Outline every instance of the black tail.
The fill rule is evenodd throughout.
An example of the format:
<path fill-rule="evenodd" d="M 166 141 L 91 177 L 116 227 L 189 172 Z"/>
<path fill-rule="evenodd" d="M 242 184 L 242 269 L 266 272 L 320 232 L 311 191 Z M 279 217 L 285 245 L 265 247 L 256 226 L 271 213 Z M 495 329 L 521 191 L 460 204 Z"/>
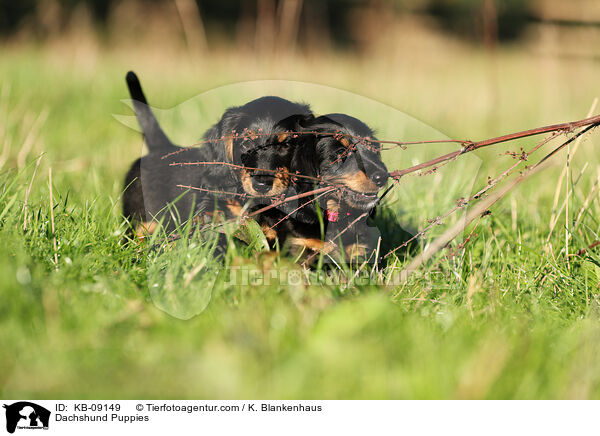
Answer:
<path fill-rule="evenodd" d="M 164 133 L 148 104 L 137 76 L 134 72 L 130 71 L 126 74 L 126 79 L 131 97 L 133 101 L 134 109 L 140 126 L 150 152 L 155 149 L 174 146 L 173 144 Z"/>

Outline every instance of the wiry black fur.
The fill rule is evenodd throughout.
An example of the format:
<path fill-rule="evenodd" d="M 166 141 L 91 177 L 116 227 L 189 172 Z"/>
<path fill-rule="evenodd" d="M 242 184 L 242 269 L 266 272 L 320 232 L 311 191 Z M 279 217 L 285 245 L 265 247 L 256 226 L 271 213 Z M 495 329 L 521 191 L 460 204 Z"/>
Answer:
<path fill-rule="evenodd" d="M 371 223 L 377 203 L 377 191 L 384 187 L 388 179 L 387 169 L 381 160 L 378 143 L 368 139 L 375 139 L 373 130 L 356 118 L 343 114 L 331 114 L 316 118 L 305 126 L 306 131 L 319 133 L 305 135 L 301 145 L 295 149 L 290 168 L 292 172 L 322 179 L 342 188 L 341 194 L 327 195 L 318 199 L 318 205 L 313 202 L 295 211 L 299 204 L 291 203 L 264 212 L 259 218 L 260 225 L 269 227 L 274 226 L 280 244 L 284 245 L 289 238 L 300 239 L 333 239 L 343 230 L 364 213 L 368 213 L 349 227 L 336 242 L 346 247 L 356 243 L 367 247 L 367 253 L 373 249 L 377 239 L 378 233 Z M 336 182 L 339 178 L 362 171 L 376 188 L 364 198 L 361 194 L 344 187 L 342 183 Z M 310 180 L 299 178 L 288 192 L 287 196 L 308 192 L 322 186 Z M 339 206 L 335 222 L 327 220 L 327 210 L 332 201 Z M 297 201 L 301 204 L 315 198 L 311 196 Z M 344 138 L 351 143 L 350 149 L 341 142 Z M 317 208 L 321 209 L 323 229 L 321 227 L 319 215 Z M 286 219 L 275 226 L 282 218 Z"/>
<path fill-rule="evenodd" d="M 184 189 L 176 185 L 191 186 L 201 186 L 206 184 L 206 171 L 203 167 L 193 166 L 172 166 L 171 163 L 209 161 L 215 153 L 210 147 L 187 149 L 177 146 L 171 142 L 161 128 L 147 102 L 136 74 L 130 71 L 126 77 L 137 118 L 148 147 L 149 153 L 133 163 L 125 178 L 125 190 L 123 200 L 123 215 L 135 224 L 165 218 L 165 225 L 172 227 L 175 222 L 184 222 L 193 214 L 197 206 L 208 200 L 210 196 L 203 192 Z M 169 211 L 167 206 L 174 201 L 176 206 Z"/>
<path fill-rule="evenodd" d="M 184 148 L 174 145 L 162 130 L 148 105 L 137 76 L 130 71 L 126 78 L 136 114 L 149 150 L 149 154 L 134 162 L 125 179 L 125 190 L 123 202 L 123 215 L 135 224 L 164 218 L 167 228 L 173 228 L 176 222 L 183 222 L 203 211 L 211 211 L 216 207 L 222 208 L 224 196 L 203 191 L 223 191 L 241 194 L 245 192 L 240 182 L 240 170 L 220 162 L 262 168 L 267 171 L 254 171 L 250 177 L 258 179 L 261 186 L 272 186 L 274 179 L 272 171 L 282 167 L 288 167 L 294 147 L 290 144 L 296 139 L 291 136 L 282 141 L 278 139 L 278 134 L 297 129 L 303 123 L 314 118 L 308 106 L 291 102 L 278 97 L 261 97 L 242 106 L 227 109 L 219 121 L 204 134 L 204 146 L 197 148 Z M 235 138 L 233 144 L 233 163 L 227 154 L 226 141 L 232 135 L 240 135 L 244 137 Z M 213 162 L 217 165 L 184 165 L 195 162 Z M 204 190 L 185 189 L 177 185 L 196 187 Z"/>
<path fill-rule="evenodd" d="M 207 132 L 205 140 L 220 141 L 232 133 L 236 134 L 233 145 L 232 164 L 257 169 L 248 171 L 253 185 L 246 192 L 253 195 L 263 195 L 272 187 L 274 179 L 274 171 L 280 168 L 288 168 L 296 138 L 290 135 L 282 141 L 278 140 L 279 135 L 286 132 L 298 130 L 301 126 L 314 118 L 308 105 L 291 102 L 282 98 L 273 96 L 265 96 L 252 101 L 242 106 L 227 109 L 220 121 Z M 229 157 L 222 154 L 212 157 L 216 161 L 222 160 L 229 161 Z M 216 153 L 224 153 L 226 146 L 217 147 Z M 217 171 L 214 177 L 225 177 L 230 174 L 223 174 Z M 235 171 L 237 178 L 239 182 L 239 171 Z"/>
<path fill-rule="evenodd" d="M 271 226 L 284 219 L 274 227 L 280 244 L 285 244 L 290 237 L 298 239 L 332 239 L 363 213 L 368 212 L 369 218 L 373 218 L 377 201 L 377 193 L 387 182 L 388 172 L 379 155 L 379 144 L 368 139 L 375 139 L 372 129 L 358 119 L 342 114 L 332 114 L 315 118 L 307 105 L 295 103 L 276 97 L 262 97 L 244 105 L 227 109 L 219 121 L 205 133 L 203 147 L 187 149 L 173 144 L 162 130 L 148 105 L 137 76 L 131 71 L 126 77 L 137 117 L 149 149 L 148 154 L 134 162 L 126 177 L 123 204 L 123 214 L 135 224 L 165 218 L 165 223 L 171 230 L 176 222 L 183 222 L 201 212 L 223 207 L 225 196 L 182 188 L 176 185 L 198 187 L 213 191 L 224 191 L 242 194 L 264 195 L 267 200 L 276 180 L 274 171 L 282 168 L 294 173 L 320 179 L 326 183 L 343 188 L 340 194 L 329 194 L 303 207 L 298 207 L 314 197 L 307 197 L 264 212 L 256 218 L 262 226 Z M 344 246 L 358 243 L 372 249 L 376 238 L 368 218 L 363 217 L 351 226 L 337 242 Z M 280 195 L 287 196 L 304 193 L 321 186 L 312 180 L 292 177 L 292 182 Z M 374 187 L 364 195 L 343 185 L 343 177 L 359 173 L 364 174 L 364 179 Z M 327 210 L 332 200 L 339 205 L 337 221 L 327 220 Z M 259 169 L 245 172 L 247 186 L 241 183 L 242 170 L 220 162 Z M 254 198 L 254 211 L 270 202 Z M 175 165 L 195 162 L 213 162 L 217 165 Z M 228 153 L 226 142 L 233 134 L 232 155 Z M 323 229 L 318 218 L 323 211 Z M 298 135 L 291 133 L 297 131 L 306 133 Z"/>

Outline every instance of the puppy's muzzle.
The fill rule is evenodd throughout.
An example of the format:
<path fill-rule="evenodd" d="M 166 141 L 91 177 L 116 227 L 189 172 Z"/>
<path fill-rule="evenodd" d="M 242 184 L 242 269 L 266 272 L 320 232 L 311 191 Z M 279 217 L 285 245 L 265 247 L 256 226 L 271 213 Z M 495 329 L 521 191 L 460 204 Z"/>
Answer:
<path fill-rule="evenodd" d="M 272 188 L 274 181 L 274 176 L 271 174 L 255 174 L 251 176 L 252 186 L 255 191 L 260 194 L 265 194 L 269 192 Z"/>

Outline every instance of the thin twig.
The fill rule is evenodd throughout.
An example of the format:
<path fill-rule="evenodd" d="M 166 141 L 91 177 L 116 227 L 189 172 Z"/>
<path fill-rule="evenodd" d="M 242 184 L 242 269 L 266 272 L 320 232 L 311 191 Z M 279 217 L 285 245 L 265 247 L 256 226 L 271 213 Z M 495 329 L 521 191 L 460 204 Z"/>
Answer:
<path fill-rule="evenodd" d="M 248 217 L 251 217 L 259 214 L 278 206 L 283 204 L 297 199 L 304 198 L 311 195 L 329 192 L 332 192 L 336 190 L 336 188 L 330 187 L 325 187 L 310 191 L 300 194 L 288 197 L 284 199 L 275 202 L 271 204 L 249 214 Z"/>
<path fill-rule="evenodd" d="M 302 208 L 315 201 L 319 198 L 330 192 L 331 191 L 325 191 L 306 202 L 302 204 L 298 207 L 282 218 L 274 224 L 268 228 L 270 229 L 268 230 L 272 229 L 285 220 L 290 217 L 296 212 Z"/>
<path fill-rule="evenodd" d="M 527 178 L 541 170 L 543 165 L 551 157 L 578 138 L 596 126 L 595 122 L 583 130 L 579 132 L 573 137 L 563 143 L 554 149 L 535 164 L 525 169 L 520 176 L 516 178 L 503 189 L 479 202 L 467 215 L 464 222 L 457 222 L 414 259 L 401 273 L 401 277 L 406 281 L 412 272 L 421 266 L 426 262 L 436 253 L 453 239 L 471 223 L 475 219 L 482 214 L 486 213 L 489 208 L 502 198 L 516 186 Z"/>
<path fill-rule="evenodd" d="M 354 225 L 357 222 L 361 219 L 367 216 L 370 212 L 365 212 L 348 224 L 345 228 L 332 238 L 329 239 L 327 243 L 323 245 L 320 249 L 316 251 L 303 262 L 301 266 L 305 267 L 309 266 L 313 259 L 319 254 L 325 250 L 326 253 L 337 246 L 337 245 L 333 240 L 338 238 Z"/>
<path fill-rule="evenodd" d="M 410 262 L 408 266 L 401 271 L 401 277 L 405 282 L 413 272 L 424 264 L 436 253 L 450 242 L 474 220 L 486 212 L 493 205 L 502 198 L 516 186 L 530 176 L 536 172 L 534 167 L 529 167 L 532 169 L 524 173 L 515 179 L 501 190 L 486 198 L 476 205 L 466 216 L 464 222 L 457 222 L 439 237 L 429 246 L 414 259 Z"/>
<path fill-rule="evenodd" d="M 208 193 L 215 194 L 219 194 L 235 196 L 239 196 L 245 198 L 252 195 L 246 193 L 242 193 L 227 191 L 217 190 L 213 190 L 205 188 L 197 187 L 188 185 L 184 185 L 178 184 L 177 187 L 184 189 L 189 189 Z"/>
<path fill-rule="evenodd" d="M 567 171 L 567 165 L 564 166 L 557 183 L 553 201 L 552 212 L 550 220 L 550 227 L 554 229 L 556 219 L 558 202 L 559 200 L 562 184 Z M 590 117 L 593 113 L 595 109 L 598 102 L 598 98 L 596 97 L 593 102 L 588 112 L 587 117 Z M 579 138 L 574 145 L 573 152 L 569 160 L 571 160 L 577 151 L 579 146 L 581 142 L 581 138 Z M 549 233 L 548 240 L 550 236 Z"/>
<path fill-rule="evenodd" d="M 600 115 L 573 122 L 557 124 L 505 135 L 473 143 L 468 143 L 460 149 L 442 156 L 402 170 L 399 170 L 389 173 L 390 177 L 398 179 L 407 174 L 415 172 L 441 163 L 467 153 L 492 145 L 513 140 L 537 135 L 545 133 L 549 133 L 558 131 L 571 132 L 575 129 L 583 127 L 595 127 L 600 124 Z"/>
<path fill-rule="evenodd" d="M 403 248 L 429 231 L 433 226 L 440 224 L 448 217 L 457 211 L 464 208 L 474 200 L 476 200 L 480 198 L 489 191 L 495 188 L 503 179 L 512 174 L 515 170 L 522 162 L 527 160 L 531 155 L 541 147 L 560 135 L 560 132 L 554 132 L 552 135 L 535 145 L 532 149 L 527 152 L 523 152 L 519 157 L 519 159 L 496 178 L 488 182 L 488 184 L 476 193 L 467 199 L 461 199 L 457 200 L 457 205 L 442 215 L 433 220 L 424 228 L 419 232 L 399 246 L 389 251 L 383 258 L 386 258 L 395 252 Z"/>
<path fill-rule="evenodd" d="M 302 178 L 311 180 L 319 182 L 322 182 L 322 178 L 318 177 L 309 176 L 296 173 L 290 173 L 286 171 L 279 169 L 272 169 L 252 167 L 245 166 L 222 161 L 195 161 L 193 162 L 174 162 L 169 164 L 169 166 L 214 166 L 212 165 L 227 166 L 236 169 L 243 169 L 249 171 L 258 171 L 270 173 L 275 174 L 282 174 L 289 177 L 294 178 Z"/>

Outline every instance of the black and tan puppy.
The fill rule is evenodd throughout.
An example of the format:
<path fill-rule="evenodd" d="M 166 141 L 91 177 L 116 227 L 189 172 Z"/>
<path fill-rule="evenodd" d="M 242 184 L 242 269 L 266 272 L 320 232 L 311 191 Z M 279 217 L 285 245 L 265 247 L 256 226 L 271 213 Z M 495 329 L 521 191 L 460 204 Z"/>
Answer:
<path fill-rule="evenodd" d="M 373 208 L 377 205 L 379 192 L 387 183 L 388 171 L 380 156 L 379 147 L 371 128 L 356 118 L 343 114 L 331 114 L 313 119 L 305 128 L 310 133 L 304 136 L 303 145 L 296 148 L 290 168 L 291 172 L 321 179 L 320 186 L 307 179 L 298 179 L 288 191 L 288 195 L 310 191 L 323 186 L 336 187 L 336 191 L 317 200 L 323 213 L 324 228 L 321 227 L 317 205 L 313 202 L 299 208 L 297 204 L 286 204 L 261 214 L 259 221 L 266 235 L 273 241 L 276 237 L 280 244 L 303 247 L 313 252 L 331 248 L 325 243 L 330 240 L 343 247 L 346 255 L 350 257 L 366 255 L 374 248 L 378 235 L 375 229 L 367 223 L 367 219 L 374 214 Z M 308 199 L 298 200 L 303 203 Z"/>
<path fill-rule="evenodd" d="M 314 118 L 309 106 L 288 101 L 279 97 L 269 96 L 256 99 L 242 106 L 229 108 L 224 114 L 221 120 L 206 133 L 204 140 L 222 142 L 223 147 L 216 147 L 226 153 L 222 160 L 233 163 L 236 178 L 241 184 L 245 193 L 255 197 L 273 197 L 284 193 L 289 183 L 289 167 L 293 154 L 294 148 L 300 139 L 292 133 L 300 129 Z M 228 176 L 227 165 L 222 172 L 215 175 L 218 177 Z M 218 161 L 220 156 L 212 156 L 213 160 Z"/>
<path fill-rule="evenodd" d="M 288 168 L 293 150 L 294 137 L 286 132 L 299 128 L 299 124 L 313 118 L 308 106 L 294 103 L 277 97 L 263 97 L 241 106 L 228 109 L 217 123 L 204 134 L 204 146 L 197 148 L 184 148 L 174 145 L 163 132 L 147 103 L 137 76 L 130 71 L 126 78 L 136 114 L 149 150 L 149 154 L 135 161 L 126 177 L 123 204 L 124 215 L 134 224 L 137 234 L 141 236 L 154 230 L 158 221 L 162 220 L 167 229 L 172 230 L 176 225 L 207 211 L 212 213 L 216 207 L 221 208 L 230 216 L 238 215 L 242 209 L 244 198 L 255 196 L 260 197 L 279 195 L 286 190 L 289 182 Z"/>

